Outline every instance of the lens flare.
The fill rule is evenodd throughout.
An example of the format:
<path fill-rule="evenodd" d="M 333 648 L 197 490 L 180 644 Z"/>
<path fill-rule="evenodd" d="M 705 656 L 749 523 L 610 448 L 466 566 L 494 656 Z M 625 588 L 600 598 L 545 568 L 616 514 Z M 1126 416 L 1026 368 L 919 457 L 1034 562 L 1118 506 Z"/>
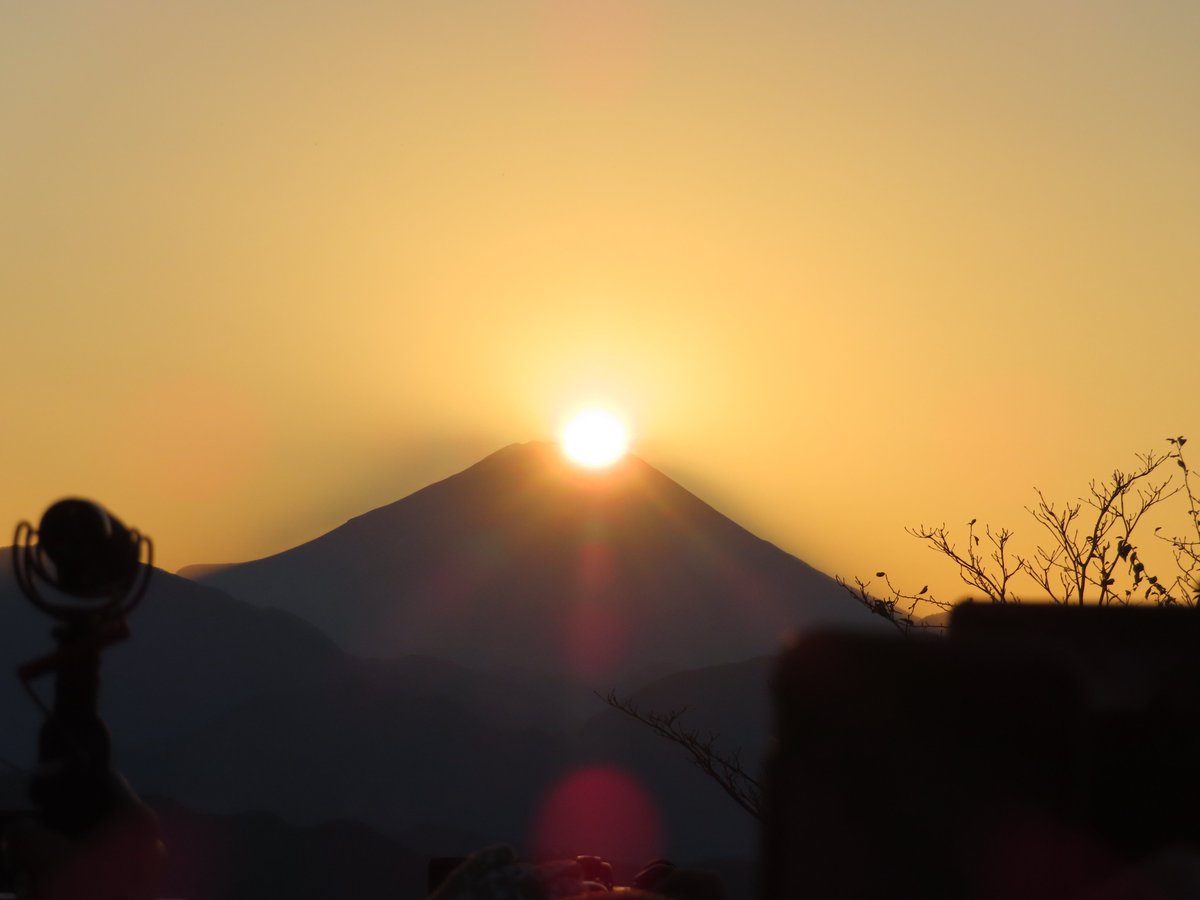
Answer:
<path fill-rule="evenodd" d="M 609 764 L 596 764 L 573 771 L 553 786 L 543 802 L 535 820 L 532 841 L 535 856 L 543 859 L 566 858 L 582 853 L 598 855 L 614 863 L 636 864 L 662 856 L 667 842 L 662 819 L 654 799 L 644 786 L 624 771 Z"/>

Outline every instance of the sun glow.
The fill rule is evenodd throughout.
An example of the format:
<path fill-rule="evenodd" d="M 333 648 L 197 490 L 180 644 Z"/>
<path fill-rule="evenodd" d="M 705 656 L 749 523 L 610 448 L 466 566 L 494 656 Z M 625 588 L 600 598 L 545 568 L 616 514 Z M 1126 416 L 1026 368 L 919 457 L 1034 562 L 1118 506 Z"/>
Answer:
<path fill-rule="evenodd" d="M 614 465 L 627 451 L 630 439 L 628 427 L 615 414 L 599 409 L 587 409 L 573 416 L 561 431 L 560 442 L 564 455 L 573 462 L 586 468 L 599 469 Z"/>

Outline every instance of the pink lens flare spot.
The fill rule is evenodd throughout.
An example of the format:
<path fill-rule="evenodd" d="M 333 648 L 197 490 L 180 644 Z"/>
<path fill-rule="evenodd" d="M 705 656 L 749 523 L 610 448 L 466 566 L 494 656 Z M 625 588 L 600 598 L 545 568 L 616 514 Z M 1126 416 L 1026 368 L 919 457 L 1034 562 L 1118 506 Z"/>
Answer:
<path fill-rule="evenodd" d="M 567 775 L 550 790 L 536 817 L 532 844 L 536 857 L 541 859 L 570 858 L 580 854 L 600 856 L 614 863 L 637 864 L 663 855 L 665 849 L 664 830 L 660 814 L 652 797 L 633 777 L 613 766 L 600 764 L 579 769 Z"/>

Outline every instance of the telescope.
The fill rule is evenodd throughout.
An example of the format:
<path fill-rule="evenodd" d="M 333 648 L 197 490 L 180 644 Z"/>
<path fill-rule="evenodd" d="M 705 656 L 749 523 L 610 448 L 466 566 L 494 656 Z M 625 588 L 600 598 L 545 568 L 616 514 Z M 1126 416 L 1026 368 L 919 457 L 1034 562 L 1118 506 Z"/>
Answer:
<path fill-rule="evenodd" d="M 42 898 L 74 897 L 78 900 L 154 897 L 154 882 L 163 853 L 154 816 L 112 767 L 110 735 L 98 711 L 101 654 L 106 647 L 129 636 L 127 617 L 143 598 L 152 572 L 153 550 L 151 539 L 131 529 L 97 503 L 75 497 L 58 501 L 47 509 L 36 528 L 24 521 L 17 525 L 12 551 L 15 581 L 31 605 L 54 620 L 55 651 L 18 667 L 18 677 L 28 689 L 32 680 L 51 673 L 55 676 L 54 700 L 38 736 L 38 765 L 28 784 L 36 815 L 5 835 L 9 861 L 20 879 L 33 884 L 32 896 Z"/>

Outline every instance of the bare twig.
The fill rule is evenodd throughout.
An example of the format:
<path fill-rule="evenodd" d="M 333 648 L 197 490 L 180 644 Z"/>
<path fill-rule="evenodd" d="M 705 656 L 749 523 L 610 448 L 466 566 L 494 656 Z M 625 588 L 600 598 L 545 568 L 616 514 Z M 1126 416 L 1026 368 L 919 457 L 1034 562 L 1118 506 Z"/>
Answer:
<path fill-rule="evenodd" d="M 937 611 L 948 611 L 953 604 L 939 600 L 929 593 L 927 584 L 915 593 L 906 593 L 895 587 L 886 572 L 876 572 L 876 577 L 882 578 L 888 592 L 880 597 L 870 592 L 872 582 L 856 577 L 853 587 L 840 576 L 835 576 L 836 582 L 853 597 L 874 613 L 886 619 L 905 635 L 915 630 L 938 631 L 946 627 L 920 618 L 918 610 L 925 603 Z"/>
<path fill-rule="evenodd" d="M 1023 569 L 1024 559 L 1012 555 L 1008 548 L 1014 533 L 1005 527 L 993 532 L 990 526 L 983 526 L 988 548 L 981 551 L 982 539 L 975 532 L 976 518 L 967 522 L 968 536 L 965 552 L 960 552 L 951 538 L 945 524 L 935 527 L 920 526 L 906 529 L 909 534 L 923 541 L 933 550 L 947 557 L 957 565 L 960 579 L 970 587 L 980 591 L 993 603 L 1019 602 L 1019 598 L 1011 593 L 1008 583 Z"/>
<path fill-rule="evenodd" d="M 1188 442 L 1184 435 L 1167 439 L 1174 449 L 1167 454 L 1167 458 L 1174 460 L 1177 467 L 1182 470 L 1182 482 L 1179 489 L 1187 499 L 1186 511 L 1189 533 L 1185 535 L 1174 534 L 1169 537 L 1159 534 L 1161 527 L 1155 529 L 1155 537 L 1169 544 L 1173 555 L 1177 572 L 1165 587 L 1162 580 L 1151 576 L 1145 578 L 1148 585 L 1147 592 L 1157 591 L 1166 603 L 1180 602 L 1200 604 L 1200 501 L 1197 496 L 1200 491 L 1193 483 L 1193 473 L 1184 455 L 1183 446 Z"/>
<path fill-rule="evenodd" d="M 1014 531 L 984 525 L 978 534 L 975 518 L 966 523 L 966 546 L 959 545 L 946 525 L 921 525 L 905 530 L 956 566 L 961 581 L 992 603 L 1019 603 L 1022 599 L 1013 587 L 1026 578 L 1050 601 L 1065 604 L 1143 602 L 1200 605 L 1200 485 L 1195 484 L 1183 453 L 1186 437 L 1167 438 L 1172 448 L 1168 453 L 1138 453 L 1136 466 L 1130 471 L 1115 470 L 1108 479 L 1090 481 L 1086 495 L 1073 502 L 1057 504 L 1035 487 L 1037 502 L 1026 509 L 1048 537 L 1028 555 L 1014 550 Z M 1177 572 L 1173 579 L 1152 574 L 1133 540 L 1147 513 L 1179 494 L 1186 497 L 1189 535 L 1165 537 L 1155 528 L 1155 536 L 1171 546 Z M 904 635 L 928 624 L 919 617 L 925 603 L 942 610 L 950 607 L 927 596 L 927 586 L 914 594 L 898 590 L 881 570 L 886 592 L 876 595 L 870 589 L 872 582 L 856 577 L 852 585 L 840 577 L 837 582 L 868 609 L 892 622 Z M 1176 482 L 1164 467 L 1171 460 L 1183 472 L 1182 482 Z"/>
<path fill-rule="evenodd" d="M 1024 562 L 1024 569 L 1054 602 L 1084 604 L 1090 590 L 1097 589 L 1096 602 L 1105 606 L 1118 597 L 1114 589 L 1117 569 L 1124 562 L 1134 581 L 1125 596 L 1127 602 L 1143 579 L 1144 565 L 1137 557 L 1132 541 L 1135 529 L 1149 510 L 1178 493 L 1181 488 L 1170 489 L 1171 477 L 1156 481 L 1150 478 L 1171 455 L 1151 453 L 1138 454 L 1139 467 L 1130 472 L 1115 470 L 1109 480 L 1089 482 L 1089 495 L 1059 508 L 1037 489 L 1038 504 L 1026 509 L 1050 536 L 1049 545 L 1036 547 L 1035 556 Z M 1147 599 L 1168 600 L 1149 591 Z"/>
<path fill-rule="evenodd" d="M 762 784 L 745 770 L 740 758 L 740 749 L 727 754 L 715 748 L 719 735 L 715 733 L 704 735 L 685 726 L 682 720 L 687 711 L 687 706 L 664 712 L 643 712 L 631 698 L 620 698 L 614 689 L 605 696 L 599 695 L 609 706 L 644 724 L 661 736 L 683 748 L 690 755 L 692 764 L 717 783 L 725 793 L 744 810 L 757 819 L 762 820 Z"/>

